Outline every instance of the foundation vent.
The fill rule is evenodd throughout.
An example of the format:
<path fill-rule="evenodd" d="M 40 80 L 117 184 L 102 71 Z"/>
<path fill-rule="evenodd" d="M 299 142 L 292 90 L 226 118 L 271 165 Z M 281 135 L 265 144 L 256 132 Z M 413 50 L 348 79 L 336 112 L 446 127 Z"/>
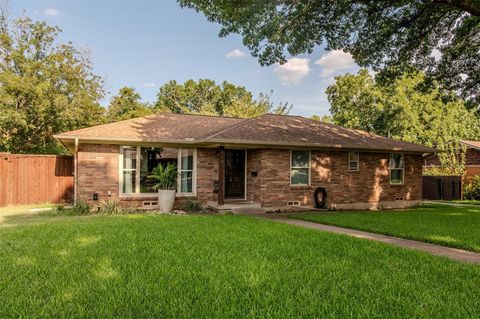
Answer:
<path fill-rule="evenodd" d="M 143 201 L 142 204 L 143 208 L 154 208 L 158 206 L 158 201 Z"/>

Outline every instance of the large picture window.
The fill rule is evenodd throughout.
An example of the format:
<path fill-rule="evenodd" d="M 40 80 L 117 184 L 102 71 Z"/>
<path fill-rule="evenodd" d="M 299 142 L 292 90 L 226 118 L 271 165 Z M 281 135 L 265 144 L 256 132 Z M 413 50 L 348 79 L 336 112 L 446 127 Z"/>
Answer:
<path fill-rule="evenodd" d="M 120 188 L 123 194 L 152 194 L 157 192 L 152 188 L 157 182 L 153 179 L 149 178 L 154 168 L 160 165 L 166 165 L 171 162 L 176 165 L 178 171 L 177 182 L 177 193 L 184 195 L 194 195 L 195 189 L 195 157 L 196 153 L 194 149 L 161 148 L 155 147 L 127 146 L 121 146 L 121 161 Z"/>
<path fill-rule="evenodd" d="M 310 181 L 310 151 L 299 151 L 291 150 L 291 167 L 290 171 L 291 185 L 309 185 Z"/>
<path fill-rule="evenodd" d="M 400 185 L 404 183 L 404 155 L 402 154 L 391 154 L 390 157 L 389 167 L 390 171 L 390 183 L 392 184 L 396 184 Z"/>

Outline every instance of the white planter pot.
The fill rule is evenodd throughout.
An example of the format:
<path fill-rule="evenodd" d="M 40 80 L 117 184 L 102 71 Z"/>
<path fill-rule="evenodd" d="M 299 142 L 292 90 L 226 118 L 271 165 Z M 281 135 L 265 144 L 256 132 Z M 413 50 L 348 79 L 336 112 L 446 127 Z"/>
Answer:
<path fill-rule="evenodd" d="M 159 206 L 159 210 L 162 212 L 170 212 L 173 210 L 175 199 L 176 192 L 173 188 L 173 190 L 165 190 L 159 189 L 158 192 L 159 199 L 158 200 Z"/>

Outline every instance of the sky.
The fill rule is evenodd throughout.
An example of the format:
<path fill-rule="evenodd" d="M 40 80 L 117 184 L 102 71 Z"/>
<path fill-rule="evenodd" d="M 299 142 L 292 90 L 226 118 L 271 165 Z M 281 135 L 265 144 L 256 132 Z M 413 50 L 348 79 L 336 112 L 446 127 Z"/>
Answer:
<path fill-rule="evenodd" d="M 326 51 L 321 47 L 316 48 L 312 54 L 289 57 L 286 64 L 261 67 L 258 62 L 243 45 L 241 37 L 235 34 L 224 38 L 219 38 L 220 25 L 208 21 L 202 14 L 190 9 L 182 9 L 175 1 L 120 1 L 10 1 L 8 5 L 12 18 L 21 16 L 24 12 L 34 20 L 44 20 L 63 29 L 59 39 L 62 42 L 72 42 L 75 47 L 89 51 L 94 65 L 94 72 L 104 78 L 107 97 L 101 104 L 108 105 L 109 100 L 121 87 L 128 86 L 135 88 L 141 95 L 143 101 L 154 102 L 160 85 L 172 80 L 182 83 L 189 79 L 209 78 L 219 83 L 226 81 L 243 86 L 255 94 L 272 92 L 271 99 L 274 103 L 287 102 L 294 105 L 290 114 L 307 116 L 329 114 L 329 104 L 324 90 L 334 82 L 334 76 L 347 73 L 355 73 L 359 69 L 349 54 L 339 51 Z"/>

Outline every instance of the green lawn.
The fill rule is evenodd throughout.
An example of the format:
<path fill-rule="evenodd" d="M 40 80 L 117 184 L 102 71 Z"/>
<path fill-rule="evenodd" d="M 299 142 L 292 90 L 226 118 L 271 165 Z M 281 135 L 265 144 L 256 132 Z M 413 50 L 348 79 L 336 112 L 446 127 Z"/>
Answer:
<path fill-rule="evenodd" d="M 262 317 L 286 318 L 291 317 L 378 317 L 413 317 L 476 318 L 480 312 L 480 266 L 470 265 L 378 243 L 242 216 L 169 216 L 147 215 L 109 216 L 63 216 L 55 217 L 40 215 L 24 223 L 17 219 L 5 219 L 0 230 L 0 317 L 57 318 L 79 317 L 92 318 L 124 317 L 129 318 L 187 317 L 191 318 Z"/>
<path fill-rule="evenodd" d="M 458 207 L 435 204 L 433 205 L 426 205 L 422 207 L 400 211 L 368 212 L 347 212 L 288 215 L 292 218 L 362 230 L 423 241 L 437 244 L 480 252 L 480 207 Z"/>

